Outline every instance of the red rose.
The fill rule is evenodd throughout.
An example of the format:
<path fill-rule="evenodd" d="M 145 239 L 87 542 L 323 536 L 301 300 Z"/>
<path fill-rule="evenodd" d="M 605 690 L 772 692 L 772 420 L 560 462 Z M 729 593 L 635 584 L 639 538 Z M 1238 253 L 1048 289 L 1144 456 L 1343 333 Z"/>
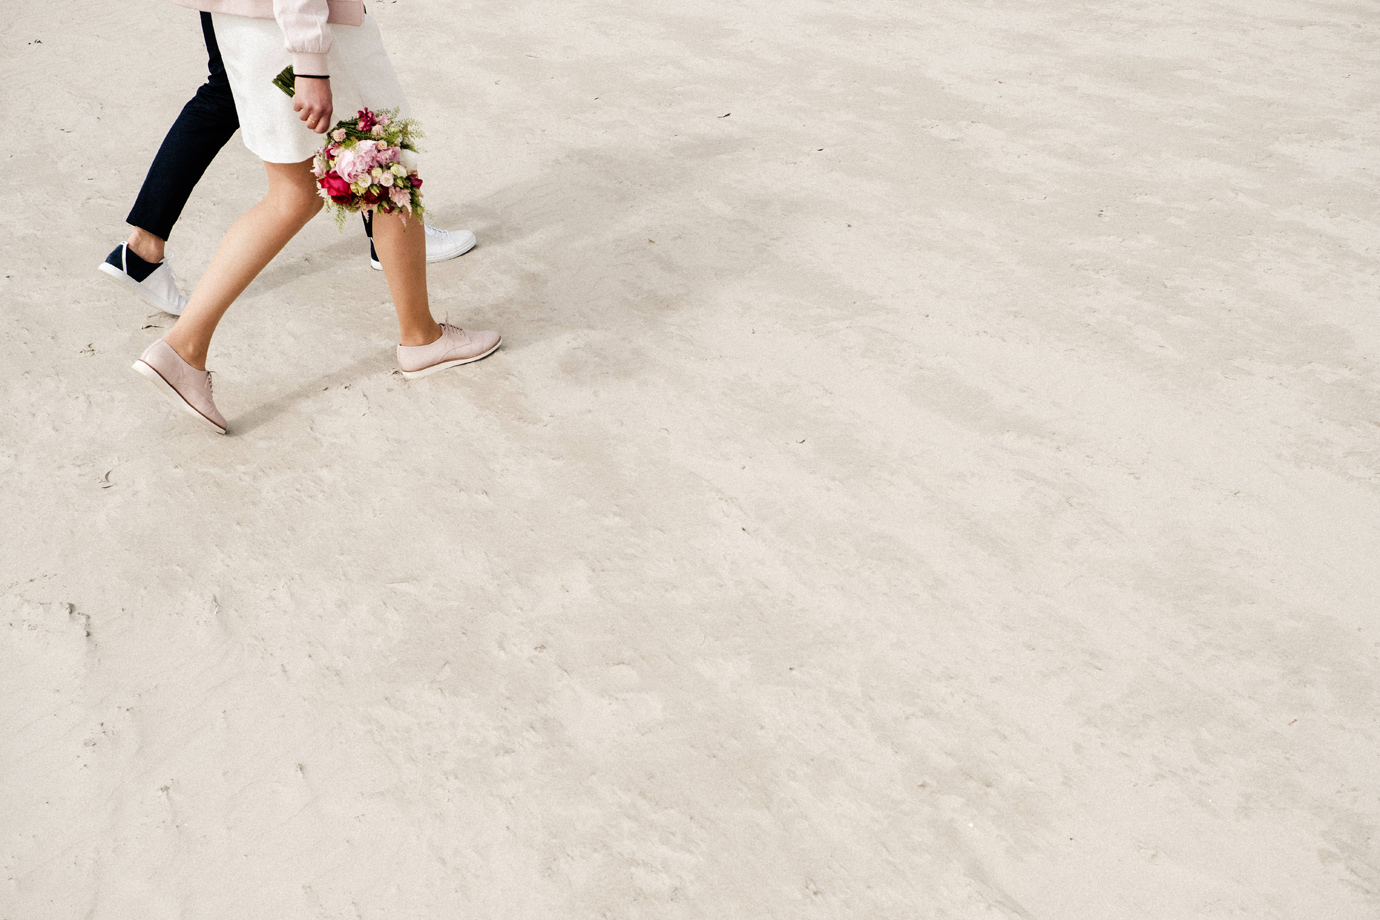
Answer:
<path fill-rule="evenodd" d="M 321 178 L 318 183 L 320 187 L 326 191 L 333 202 L 340 204 L 348 204 L 352 198 L 352 193 L 349 183 L 345 182 L 339 175 L 332 171 Z"/>
<path fill-rule="evenodd" d="M 411 184 L 414 189 L 419 189 L 422 185 L 422 179 L 415 173 L 410 176 Z"/>
<path fill-rule="evenodd" d="M 377 204 L 383 197 L 382 193 L 373 188 L 372 188 L 363 195 L 364 202 L 371 206 Z"/>

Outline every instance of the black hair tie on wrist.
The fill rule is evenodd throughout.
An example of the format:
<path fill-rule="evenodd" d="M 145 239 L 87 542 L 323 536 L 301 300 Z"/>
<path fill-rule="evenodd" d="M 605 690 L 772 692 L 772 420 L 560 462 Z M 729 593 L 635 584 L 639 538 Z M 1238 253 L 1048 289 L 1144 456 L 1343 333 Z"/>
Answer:
<path fill-rule="evenodd" d="M 297 74 L 294 75 L 298 78 L 319 79 L 331 79 L 328 75 Z"/>

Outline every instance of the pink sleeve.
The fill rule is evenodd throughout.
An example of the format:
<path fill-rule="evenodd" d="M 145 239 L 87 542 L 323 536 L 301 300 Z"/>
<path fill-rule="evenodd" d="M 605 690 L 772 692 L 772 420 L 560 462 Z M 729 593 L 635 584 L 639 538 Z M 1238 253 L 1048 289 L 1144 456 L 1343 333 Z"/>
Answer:
<path fill-rule="evenodd" d="M 327 0 L 273 0 L 274 16 L 284 34 L 287 50 L 292 54 L 294 71 L 298 73 L 329 76 L 327 54 L 332 44 L 332 33 L 328 23 L 329 11 Z"/>

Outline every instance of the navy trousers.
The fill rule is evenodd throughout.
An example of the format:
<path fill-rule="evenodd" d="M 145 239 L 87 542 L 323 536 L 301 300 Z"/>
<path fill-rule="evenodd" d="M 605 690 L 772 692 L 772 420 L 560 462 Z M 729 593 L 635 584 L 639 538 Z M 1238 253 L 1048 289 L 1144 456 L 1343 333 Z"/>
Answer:
<path fill-rule="evenodd" d="M 165 240 L 169 237 L 194 188 L 210 164 L 239 127 L 237 111 L 218 47 L 210 14 L 202 12 L 200 16 L 208 57 L 208 79 L 183 108 L 167 134 L 148 172 L 127 222 Z"/>

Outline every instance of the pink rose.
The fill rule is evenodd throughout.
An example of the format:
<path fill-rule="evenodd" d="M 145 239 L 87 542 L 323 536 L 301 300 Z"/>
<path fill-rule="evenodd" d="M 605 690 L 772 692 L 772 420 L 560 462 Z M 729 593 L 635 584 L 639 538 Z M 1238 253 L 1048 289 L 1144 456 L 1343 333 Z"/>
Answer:
<path fill-rule="evenodd" d="M 341 150 L 336 159 L 336 172 L 348 181 L 353 182 L 358 180 L 370 171 L 375 165 L 373 161 L 376 143 L 372 141 L 362 141 L 353 148 Z"/>
<path fill-rule="evenodd" d="M 359 174 L 367 173 L 376 164 L 377 142 L 370 140 L 365 140 L 358 143 L 353 149 L 352 169 Z"/>
<path fill-rule="evenodd" d="M 353 176 L 354 160 L 354 152 L 348 149 L 339 151 L 334 160 L 334 172 L 348 181 L 352 180 Z"/>

